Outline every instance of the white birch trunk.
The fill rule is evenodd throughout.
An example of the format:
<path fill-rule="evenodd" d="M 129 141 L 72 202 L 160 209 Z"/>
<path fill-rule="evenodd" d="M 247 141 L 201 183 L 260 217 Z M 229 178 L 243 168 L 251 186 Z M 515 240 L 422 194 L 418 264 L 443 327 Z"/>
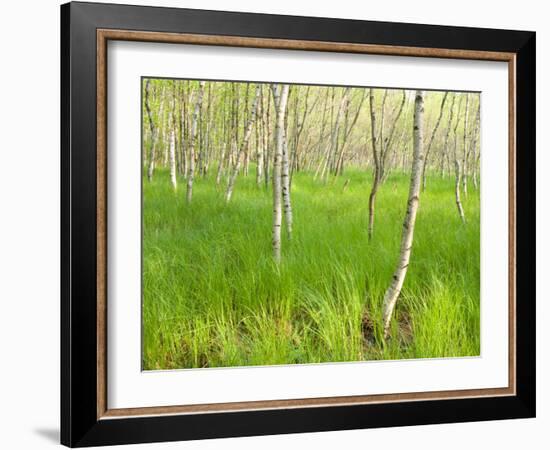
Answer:
<path fill-rule="evenodd" d="M 245 132 L 239 153 L 236 159 L 232 174 L 229 179 L 225 197 L 226 202 L 230 202 L 237 177 L 240 169 L 241 161 L 246 155 L 248 145 L 257 113 L 261 86 L 259 83 L 256 88 L 256 92 L 249 119 L 245 129 Z"/>
<path fill-rule="evenodd" d="M 272 177 L 273 185 L 273 212 L 272 235 L 272 242 L 273 256 L 276 263 L 279 264 L 281 259 L 281 235 L 282 213 L 282 195 L 281 168 L 284 140 L 284 118 L 288 96 L 288 85 L 272 85 L 276 114 L 276 123 L 274 137 L 274 157 Z"/>
<path fill-rule="evenodd" d="M 152 181 L 155 165 L 156 150 L 157 138 L 157 131 L 154 125 L 153 116 L 151 111 L 149 99 L 150 87 L 150 82 L 149 78 L 146 82 L 145 93 L 145 104 L 149 122 L 151 133 L 151 138 L 147 176 L 149 182 Z M 162 99 L 161 101 L 161 112 L 162 110 Z"/>
<path fill-rule="evenodd" d="M 172 186 L 174 190 L 177 190 L 176 166 L 176 151 L 175 136 L 175 132 L 173 128 L 170 132 L 170 144 L 169 151 L 170 173 L 170 177 Z"/>
<path fill-rule="evenodd" d="M 194 177 L 195 171 L 195 147 L 197 135 L 198 119 L 201 108 L 204 91 L 205 83 L 204 81 L 200 81 L 199 86 L 199 93 L 195 105 L 191 130 L 189 154 L 186 201 L 189 203 L 192 199 Z"/>
<path fill-rule="evenodd" d="M 288 238 L 291 239 L 292 235 L 292 230 L 293 216 L 291 202 L 290 182 L 289 163 L 288 146 L 286 134 L 283 129 L 283 142 L 282 165 L 282 172 L 281 174 L 282 190 L 285 222 Z"/>
<path fill-rule="evenodd" d="M 423 141 L 424 91 L 416 91 L 413 133 L 414 142 L 413 145 L 413 161 L 407 207 L 406 213 L 403 225 L 403 230 L 398 265 L 393 275 L 391 283 L 384 297 L 384 310 L 383 314 L 384 336 L 386 339 L 389 335 L 391 320 L 396 303 L 401 291 L 406 275 L 412 249 L 416 216 L 418 208 L 424 158 Z"/>
<path fill-rule="evenodd" d="M 462 173 L 461 171 L 462 180 L 462 184 L 464 195 L 467 196 L 467 139 L 469 107 L 469 95 L 471 94 L 466 94 L 466 104 L 464 121 L 463 144 Z"/>
<path fill-rule="evenodd" d="M 369 210 L 368 233 L 369 240 L 372 239 L 374 224 L 374 218 L 376 195 L 378 189 L 380 176 L 380 153 L 378 147 L 378 138 L 376 124 L 376 116 L 374 102 L 374 91 L 371 87 L 369 91 L 369 99 L 371 131 L 371 142 L 374 166 L 373 182 L 369 198 Z"/>
<path fill-rule="evenodd" d="M 454 138 L 454 157 L 455 179 L 455 201 L 459 215 L 463 223 L 466 221 L 461 201 L 460 191 L 461 181 L 461 177 L 462 173 L 459 159 L 457 153 L 457 130 L 460 117 L 460 113 L 462 102 L 462 98 L 458 110 L 457 120 L 453 130 Z"/>

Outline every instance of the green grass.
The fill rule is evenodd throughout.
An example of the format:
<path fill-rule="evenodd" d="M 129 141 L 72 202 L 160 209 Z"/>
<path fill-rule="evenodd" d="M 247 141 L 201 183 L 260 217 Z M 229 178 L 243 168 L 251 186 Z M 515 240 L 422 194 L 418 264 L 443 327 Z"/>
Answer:
<path fill-rule="evenodd" d="M 369 244 L 367 237 L 367 214 L 371 175 L 366 171 L 352 170 L 324 185 L 309 174 L 298 174 L 293 177 L 292 196 L 294 215 L 294 233 L 290 242 L 283 233 L 281 266 L 276 268 L 271 255 L 272 191 L 256 187 L 253 169 L 248 177 L 239 177 L 231 203 L 225 205 L 222 187 L 216 188 L 213 176 L 195 179 L 193 203 L 186 205 L 184 179 L 179 179 L 178 191 L 173 193 L 167 172 L 158 170 L 152 183 L 143 180 L 143 364 L 145 370 L 160 369 L 352 361 L 386 359 L 473 356 L 480 352 L 479 322 L 480 251 L 479 194 L 472 190 L 463 200 L 467 223 L 461 224 L 454 201 L 453 180 L 429 176 L 427 189 L 421 196 L 410 265 L 393 321 L 392 339 L 384 343 L 382 336 L 382 300 L 397 261 L 409 183 L 407 174 L 392 174 L 378 192 L 374 237 Z M 341 188 L 348 177 L 351 181 L 345 191 Z"/>

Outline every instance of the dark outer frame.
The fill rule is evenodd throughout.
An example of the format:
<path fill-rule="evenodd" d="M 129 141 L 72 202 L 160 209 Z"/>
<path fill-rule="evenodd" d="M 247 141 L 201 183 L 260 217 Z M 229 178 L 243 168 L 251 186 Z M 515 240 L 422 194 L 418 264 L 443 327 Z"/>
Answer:
<path fill-rule="evenodd" d="M 535 417 L 535 33 L 531 32 L 258 14 L 85 3 L 62 4 L 61 16 L 61 443 L 70 446 L 84 446 L 337 430 L 377 427 Z M 370 44 L 384 54 L 384 48 L 400 47 L 425 56 L 454 57 L 461 52 L 487 52 L 514 55 L 515 75 L 515 126 L 509 137 L 515 136 L 510 174 L 515 190 L 515 230 L 515 282 L 510 288 L 515 299 L 515 387 L 513 395 L 426 400 L 359 403 L 218 412 L 119 417 L 107 417 L 99 414 L 101 371 L 97 369 L 104 338 L 98 331 L 98 320 L 105 312 L 98 308 L 101 256 L 98 232 L 104 226 L 98 213 L 98 183 L 104 176 L 98 161 L 98 97 L 97 58 L 99 47 L 98 30 L 126 30 L 156 33 L 182 33 L 211 37 L 214 45 L 218 36 L 262 40 L 317 42 L 347 51 L 355 45 Z"/>

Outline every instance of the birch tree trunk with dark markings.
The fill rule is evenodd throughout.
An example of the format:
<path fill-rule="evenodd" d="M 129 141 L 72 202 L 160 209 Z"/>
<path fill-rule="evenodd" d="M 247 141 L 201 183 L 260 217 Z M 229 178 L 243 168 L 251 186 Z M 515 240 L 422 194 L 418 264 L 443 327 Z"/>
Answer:
<path fill-rule="evenodd" d="M 378 145 L 378 140 L 376 122 L 376 116 L 374 104 L 374 91 L 371 87 L 369 91 L 369 97 L 371 132 L 371 142 L 373 157 L 374 168 L 372 188 L 369 197 L 369 211 L 368 234 L 369 242 L 372 238 L 374 225 L 374 217 L 376 194 L 378 189 L 380 176 L 380 155 Z"/>
<path fill-rule="evenodd" d="M 384 296 L 383 309 L 384 307 L 383 315 L 384 337 L 386 340 L 389 336 L 391 319 L 406 276 L 412 250 L 416 217 L 419 204 L 419 199 L 424 159 L 423 140 L 424 91 L 416 91 L 413 131 L 413 160 L 407 206 L 403 227 L 399 259 L 397 267 L 393 275 L 391 283 Z"/>
<path fill-rule="evenodd" d="M 291 199 L 289 169 L 289 164 L 288 145 L 286 133 L 283 133 L 283 145 L 282 162 L 281 177 L 283 201 L 285 222 L 287 232 L 287 236 L 290 240 L 292 236 L 292 225 L 293 219 L 291 201 Z"/>
<path fill-rule="evenodd" d="M 463 142 L 462 173 L 461 171 L 462 181 L 462 186 L 464 195 L 467 196 L 468 192 L 467 191 L 467 141 L 468 136 L 467 132 L 468 130 L 469 108 L 469 98 L 470 94 L 466 94 L 466 103 L 464 119 Z"/>
<path fill-rule="evenodd" d="M 198 97 L 196 101 L 193 116 L 193 120 L 191 130 L 189 153 L 188 173 L 187 182 L 187 188 L 186 199 L 189 204 L 192 199 L 195 168 L 195 147 L 197 136 L 198 119 L 201 108 L 205 85 L 205 81 L 200 81 Z"/>
<path fill-rule="evenodd" d="M 145 104 L 149 122 L 151 133 L 151 139 L 149 155 L 149 160 L 147 173 L 148 181 L 152 181 L 155 164 L 156 151 L 157 139 L 157 130 L 155 126 L 150 106 L 150 81 L 151 80 L 147 79 L 145 89 Z M 162 97 L 160 101 L 161 105 L 161 111 L 162 109 Z"/>
<path fill-rule="evenodd" d="M 480 119 L 480 109 L 479 105 L 476 114 L 476 118 L 475 127 L 472 138 L 472 142 L 470 147 L 472 155 L 471 162 L 472 160 L 472 181 L 474 189 L 477 190 L 478 188 L 477 172 L 478 168 L 477 169 L 478 162 L 477 147 L 479 131 Z"/>
<path fill-rule="evenodd" d="M 273 185 L 273 211 L 272 234 L 272 242 L 273 256 L 276 263 L 279 264 L 281 259 L 281 235 L 282 213 L 282 193 L 281 168 L 284 140 L 284 119 L 288 95 L 288 85 L 273 85 L 272 87 L 276 114 L 274 141 L 274 158 L 272 175 Z"/>
<path fill-rule="evenodd" d="M 169 158 L 170 178 L 172 186 L 175 192 L 177 189 L 177 182 L 176 159 L 176 132 L 177 124 L 175 111 L 176 107 L 176 97 L 175 86 L 173 90 L 172 102 L 172 106 L 170 114 L 168 127 L 169 129 Z"/>
<path fill-rule="evenodd" d="M 463 223 L 466 221 L 461 201 L 460 191 L 461 181 L 461 167 L 459 159 L 457 153 L 457 130 L 460 118 L 460 114 L 462 103 L 462 96 L 461 98 L 458 111 L 457 118 L 453 131 L 454 137 L 454 151 L 453 149 L 454 156 L 455 178 L 455 201 L 459 215 Z M 452 115 L 452 109 L 451 112 Z"/>

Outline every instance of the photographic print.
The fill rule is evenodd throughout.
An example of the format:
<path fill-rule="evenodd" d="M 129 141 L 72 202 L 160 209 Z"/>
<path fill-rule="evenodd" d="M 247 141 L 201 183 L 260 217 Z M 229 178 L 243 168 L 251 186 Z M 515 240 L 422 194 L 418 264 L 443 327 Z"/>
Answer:
<path fill-rule="evenodd" d="M 480 356 L 480 93 L 390 88 L 334 86 L 154 78 L 141 79 L 142 130 L 142 369 L 153 370 L 300 364 Z"/>

